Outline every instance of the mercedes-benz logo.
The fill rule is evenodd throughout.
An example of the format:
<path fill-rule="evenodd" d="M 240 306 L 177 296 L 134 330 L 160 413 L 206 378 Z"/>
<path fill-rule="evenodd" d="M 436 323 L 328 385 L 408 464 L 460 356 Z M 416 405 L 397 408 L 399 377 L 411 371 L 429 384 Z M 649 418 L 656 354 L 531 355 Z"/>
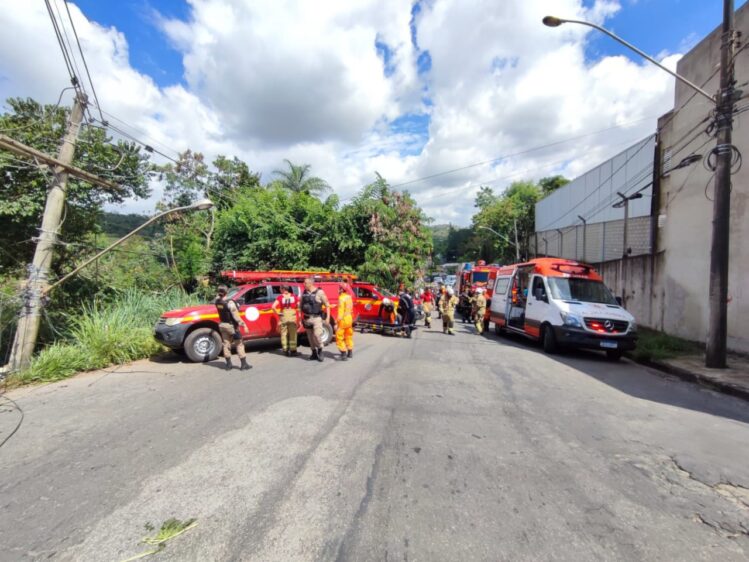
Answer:
<path fill-rule="evenodd" d="M 607 319 L 604 323 L 604 326 L 607 331 L 612 331 L 612 330 L 614 326 L 612 321 L 608 320 Z"/>

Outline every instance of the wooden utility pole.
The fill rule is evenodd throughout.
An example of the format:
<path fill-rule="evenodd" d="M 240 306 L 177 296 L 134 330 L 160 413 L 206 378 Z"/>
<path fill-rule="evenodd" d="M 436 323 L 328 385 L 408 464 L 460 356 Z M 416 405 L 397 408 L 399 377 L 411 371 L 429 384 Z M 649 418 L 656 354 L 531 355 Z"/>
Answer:
<path fill-rule="evenodd" d="M 57 160 L 62 164 L 53 168 L 54 176 L 52 185 L 48 192 L 42 223 L 32 263 L 29 268 L 29 277 L 24 288 L 23 301 L 9 363 L 10 371 L 18 371 L 29 365 L 37 341 L 41 319 L 44 292 L 48 282 L 52 260 L 57 242 L 64 208 L 69 171 L 66 167 L 71 165 L 74 157 L 75 147 L 87 101 L 85 95 L 79 92 L 76 97 L 69 119 L 67 130 L 58 154 Z"/>
<path fill-rule="evenodd" d="M 733 155 L 732 130 L 735 98 L 734 93 L 734 0 L 724 0 L 724 10 L 721 41 L 720 90 L 717 97 L 716 114 L 717 143 L 713 152 L 716 156 L 715 167 L 713 216 L 709 288 L 709 322 L 706 346 L 706 366 L 712 368 L 725 368 L 727 356 L 727 311 L 730 231 L 730 207 L 731 167 Z"/>

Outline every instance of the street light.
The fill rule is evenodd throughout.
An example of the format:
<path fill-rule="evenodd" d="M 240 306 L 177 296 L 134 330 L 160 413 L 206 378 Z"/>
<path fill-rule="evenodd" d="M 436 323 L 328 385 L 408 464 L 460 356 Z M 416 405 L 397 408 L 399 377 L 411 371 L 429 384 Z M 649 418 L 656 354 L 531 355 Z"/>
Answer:
<path fill-rule="evenodd" d="M 174 213 L 186 211 L 199 211 L 208 210 L 214 207 L 214 203 L 209 199 L 206 198 L 189 205 L 166 210 L 152 217 L 144 223 L 135 229 L 96 254 L 92 257 L 45 289 L 43 294 L 46 296 L 53 289 L 105 254 L 157 220 L 163 217 Z"/>
<path fill-rule="evenodd" d="M 726 368 L 727 364 L 729 248 L 730 244 L 730 208 L 732 161 L 735 148 L 732 144 L 732 132 L 736 97 L 734 60 L 737 37 L 735 26 L 734 0 L 723 0 L 723 20 L 721 28 L 720 77 L 720 87 L 717 95 L 713 96 L 685 78 L 670 70 L 632 45 L 601 26 L 580 20 L 569 20 L 547 15 L 543 20 L 544 26 L 557 27 L 564 23 L 574 23 L 591 27 L 602 32 L 646 59 L 715 104 L 716 147 L 710 152 L 716 156 L 714 166 L 715 182 L 709 279 L 709 320 L 705 353 L 705 365 L 710 368 Z"/>
<path fill-rule="evenodd" d="M 705 91 L 701 88 L 690 81 L 669 69 L 633 45 L 619 37 L 605 28 L 596 24 L 582 20 L 564 19 L 549 15 L 542 19 L 543 24 L 553 28 L 558 27 L 565 23 L 570 23 L 584 25 L 598 30 L 630 49 L 671 75 L 714 103 L 716 102 L 716 98 Z"/>
<path fill-rule="evenodd" d="M 518 244 L 514 242 L 502 234 L 491 228 L 487 226 L 482 225 L 477 228 L 490 231 L 506 242 L 514 246 L 516 250 L 516 258 L 519 263 L 520 260 L 520 250 Z"/>

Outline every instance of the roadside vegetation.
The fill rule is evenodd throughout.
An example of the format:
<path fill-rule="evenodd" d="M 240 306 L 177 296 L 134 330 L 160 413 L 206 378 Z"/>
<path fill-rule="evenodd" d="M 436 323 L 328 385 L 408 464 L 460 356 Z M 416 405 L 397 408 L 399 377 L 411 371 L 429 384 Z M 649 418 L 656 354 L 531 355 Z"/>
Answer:
<path fill-rule="evenodd" d="M 702 346 L 697 343 L 682 339 L 662 332 L 640 327 L 638 331 L 638 339 L 637 348 L 630 354 L 635 360 L 644 362 L 653 361 L 659 361 L 671 359 L 686 355 L 698 355 L 702 354 L 704 350 Z"/>
<path fill-rule="evenodd" d="M 58 331 L 57 338 L 38 353 L 27 370 L 9 377 L 8 384 L 13 385 L 54 381 L 66 378 L 78 372 L 99 369 L 151 356 L 163 349 L 153 338 L 153 326 L 163 311 L 197 303 L 199 299 L 180 290 L 174 289 L 161 294 L 150 294 L 131 289 L 110 300 L 97 299 L 83 304 L 77 309 L 62 313 L 58 318 L 64 325 L 63 331 Z"/>

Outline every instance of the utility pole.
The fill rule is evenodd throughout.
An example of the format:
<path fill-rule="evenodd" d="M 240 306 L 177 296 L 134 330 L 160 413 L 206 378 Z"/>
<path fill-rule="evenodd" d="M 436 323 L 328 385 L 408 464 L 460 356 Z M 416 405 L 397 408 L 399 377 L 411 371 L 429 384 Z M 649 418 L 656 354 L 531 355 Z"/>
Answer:
<path fill-rule="evenodd" d="M 516 260 L 519 264 L 520 260 L 520 251 L 518 242 L 518 238 L 517 221 L 516 219 L 513 220 L 514 224 L 515 245 L 516 253 Z"/>
<path fill-rule="evenodd" d="M 727 311 L 730 231 L 730 209 L 731 163 L 733 155 L 732 132 L 734 105 L 734 4 L 733 0 L 724 0 L 724 9 L 721 42 L 720 88 L 716 103 L 716 114 L 717 142 L 714 152 L 716 156 L 714 184 L 714 197 L 709 288 L 709 322 L 706 346 L 706 366 L 710 368 L 725 368 L 727 352 Z"/>
<path fill-rule="evenodd" d="M 69 119 L 67 130 L 58 154 L 58 160 L 64 165 L 53 167 L 54 177 L 52 185 L 48 192 L 42 223 L 32 263 L 29 269 L 29 276 L 25 286 L 23 298 L 24 302 L 19 318 L 9 364 L 11 371 L 17 371 L 27 367 L 30 362 L 37 340 L 41 320 L 42 298 L 46 287 L 61 223 L 65 202 L 67 182 L 69 173 L 65 166 L 71 166 L 74 157 L 75 147 L 87 101 L 85 94 L 77 93 Z"/>
<path fill-rule="evenodd" d="M 583 225 L 583 235 L 582 252 L 583 256 L 582 261 L 585 262 L 587 261 L 586 256 L 586 244 L 587 226 L 587 222 L 585 218 L 578 214 L 578 218 L 582 221 Z"/>

